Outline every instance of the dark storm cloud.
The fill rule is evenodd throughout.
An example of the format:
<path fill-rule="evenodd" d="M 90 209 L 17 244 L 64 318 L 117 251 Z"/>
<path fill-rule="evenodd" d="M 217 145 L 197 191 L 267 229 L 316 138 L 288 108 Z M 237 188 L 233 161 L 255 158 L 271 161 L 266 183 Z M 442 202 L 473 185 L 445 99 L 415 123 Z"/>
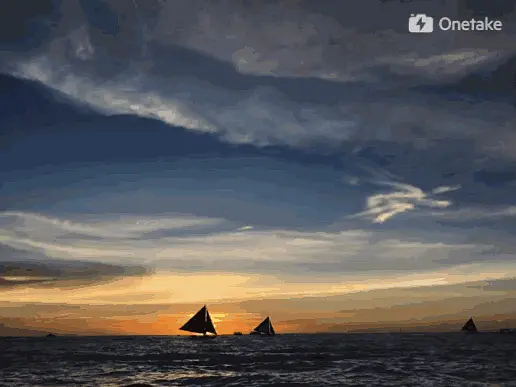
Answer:
<path fill-rule="evenodd" d="M 148 275 L 150 270 L 142 266 L 132 266 L 112 265 L 103 263 L 72 260 L 61 260 L 49 259 L 45 254 L 32 251 L 25 251 L 0 244 L 0 287 L 8 287 L 26 285 L 37 285 L 55 287 L 70 285 L 87 285 L 119 277 Z"/>

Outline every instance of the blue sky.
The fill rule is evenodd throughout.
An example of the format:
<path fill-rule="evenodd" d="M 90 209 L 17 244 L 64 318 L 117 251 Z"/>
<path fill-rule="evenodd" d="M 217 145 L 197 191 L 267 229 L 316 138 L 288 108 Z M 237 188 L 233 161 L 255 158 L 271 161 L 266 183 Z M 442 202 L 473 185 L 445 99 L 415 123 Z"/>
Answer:
<path fill-rule="evenodd" d="M 407 15 L 426 7 L 425 13 L 448 15 L 451 10 L 437 4 L 364 1 L 345 12 L 304 2 L 288 5 L 269 3 L 254 7 L 198 2 L 80 2 L 69 2 L 32 22 L 38 38 L 13 35 L 2 58 L 0 127 L 4 138 L 0 156 L 1 201 L 0 244 L 7 261 L 91 261 L 120 265 L 142 265 L 162 275 L 220 273 L 260 278 L 260 296 L 344 292 L 348 283 L 364 290 L 388 286 L 439 285 L 514 277 L 515 171 L 515 90 L 505 85 L 515 80 L 514 23 L 508 18 L 503 33 L 411 35 L 405 32 Z M 17 287 L 0 300 L 21 296 Z M 236 297 L 231 291 L 220 298 Z"/>

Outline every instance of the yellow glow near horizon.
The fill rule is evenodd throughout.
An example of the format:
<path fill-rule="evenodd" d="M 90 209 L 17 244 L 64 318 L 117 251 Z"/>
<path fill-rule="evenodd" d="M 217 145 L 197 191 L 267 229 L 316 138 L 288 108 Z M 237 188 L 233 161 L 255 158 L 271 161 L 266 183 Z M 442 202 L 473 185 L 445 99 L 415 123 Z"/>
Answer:
<path fill-rule="evenodd" d="M 159 273 L 143 277 L 133 278 L 127 277 L 111 282 L 73 288 L 59 287 L 43 287 L 36 285 L 25 285 L 4 290 L 0 295 L 0 301 L 13 301 L 35 303 L 104 304 L 156 304 L 201 303 L 284 297 L 285 298 L 344 294 L 352 292 L 382 289 L 454 284 L 458 283 L 516 276 L 516 265 L 503 264 L 474 264 L 447 270 L 425 273 L 401 275 L 387 275 L 368 277 L 361 275 L 333 278 L 329 278 L 327 282 L 312 282 L 309 277 L 296 279 L 261 275 L 246 275 L 227 273 L 195 274 L 183 274 Z"/>

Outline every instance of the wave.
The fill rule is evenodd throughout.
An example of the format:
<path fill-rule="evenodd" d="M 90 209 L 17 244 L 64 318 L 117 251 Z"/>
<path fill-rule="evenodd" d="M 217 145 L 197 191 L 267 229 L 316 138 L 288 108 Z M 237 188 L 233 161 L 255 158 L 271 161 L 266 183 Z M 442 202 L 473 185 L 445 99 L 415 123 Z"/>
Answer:
<path fill-rule="evenodd" d="M 4 366 L 3 371 L 10 385 L 21 386 L 36 376 L 48 383 L 64 385 L 114 385 L 137 386 L 168 385 L 247 385 L 253 386 L 310 384 L 339 385 L 357 383 L 391 386 L 398 385 L 444 384 L 452 386 L 473 383 L 506 383 L 513 380 L 507 355 L 511 353 L 513 342 L 509 337 L 501 339 L 496 333 L 467 338 L 460 334 L 446 334 L 394 335 L 384 334 L 284 335 L 266 343 L 243 337 L 239 339 L 219 337 L 218 342 L 200 346 L 190 340 L 171 337 L 153 338 L 139 337 L 123 342 L 108 338 L 59 338 L 51 343 L 43 339 L 7 339 L 8 350 L 1 354 Z M 100 356 L 107 346 L 113 355 Z M 60 374 L 66 369 L 66 381 Z M 54 361 L 49 365 L 47 360 L 50 356 Z M 29 344 L 33 349 L 27 351 Z"/>

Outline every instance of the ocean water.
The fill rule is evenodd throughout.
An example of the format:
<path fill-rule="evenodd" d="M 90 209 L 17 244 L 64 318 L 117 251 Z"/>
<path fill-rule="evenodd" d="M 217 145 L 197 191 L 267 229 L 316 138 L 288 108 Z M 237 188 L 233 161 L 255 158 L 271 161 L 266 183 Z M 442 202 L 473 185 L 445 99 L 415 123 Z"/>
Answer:
<path fill-rule="evenodd" d="M 266 338 L 247 336 L 221 336 L 216 339 L 202 342 L 183 337 L 76 337 L 38 338 L 0 338 L 0 386 L 23 386 L 282 386 L 516 386 L 516 336 L 491 333 L 469 335 L 455 334 L 351 334 L 281 335 Z"/>

